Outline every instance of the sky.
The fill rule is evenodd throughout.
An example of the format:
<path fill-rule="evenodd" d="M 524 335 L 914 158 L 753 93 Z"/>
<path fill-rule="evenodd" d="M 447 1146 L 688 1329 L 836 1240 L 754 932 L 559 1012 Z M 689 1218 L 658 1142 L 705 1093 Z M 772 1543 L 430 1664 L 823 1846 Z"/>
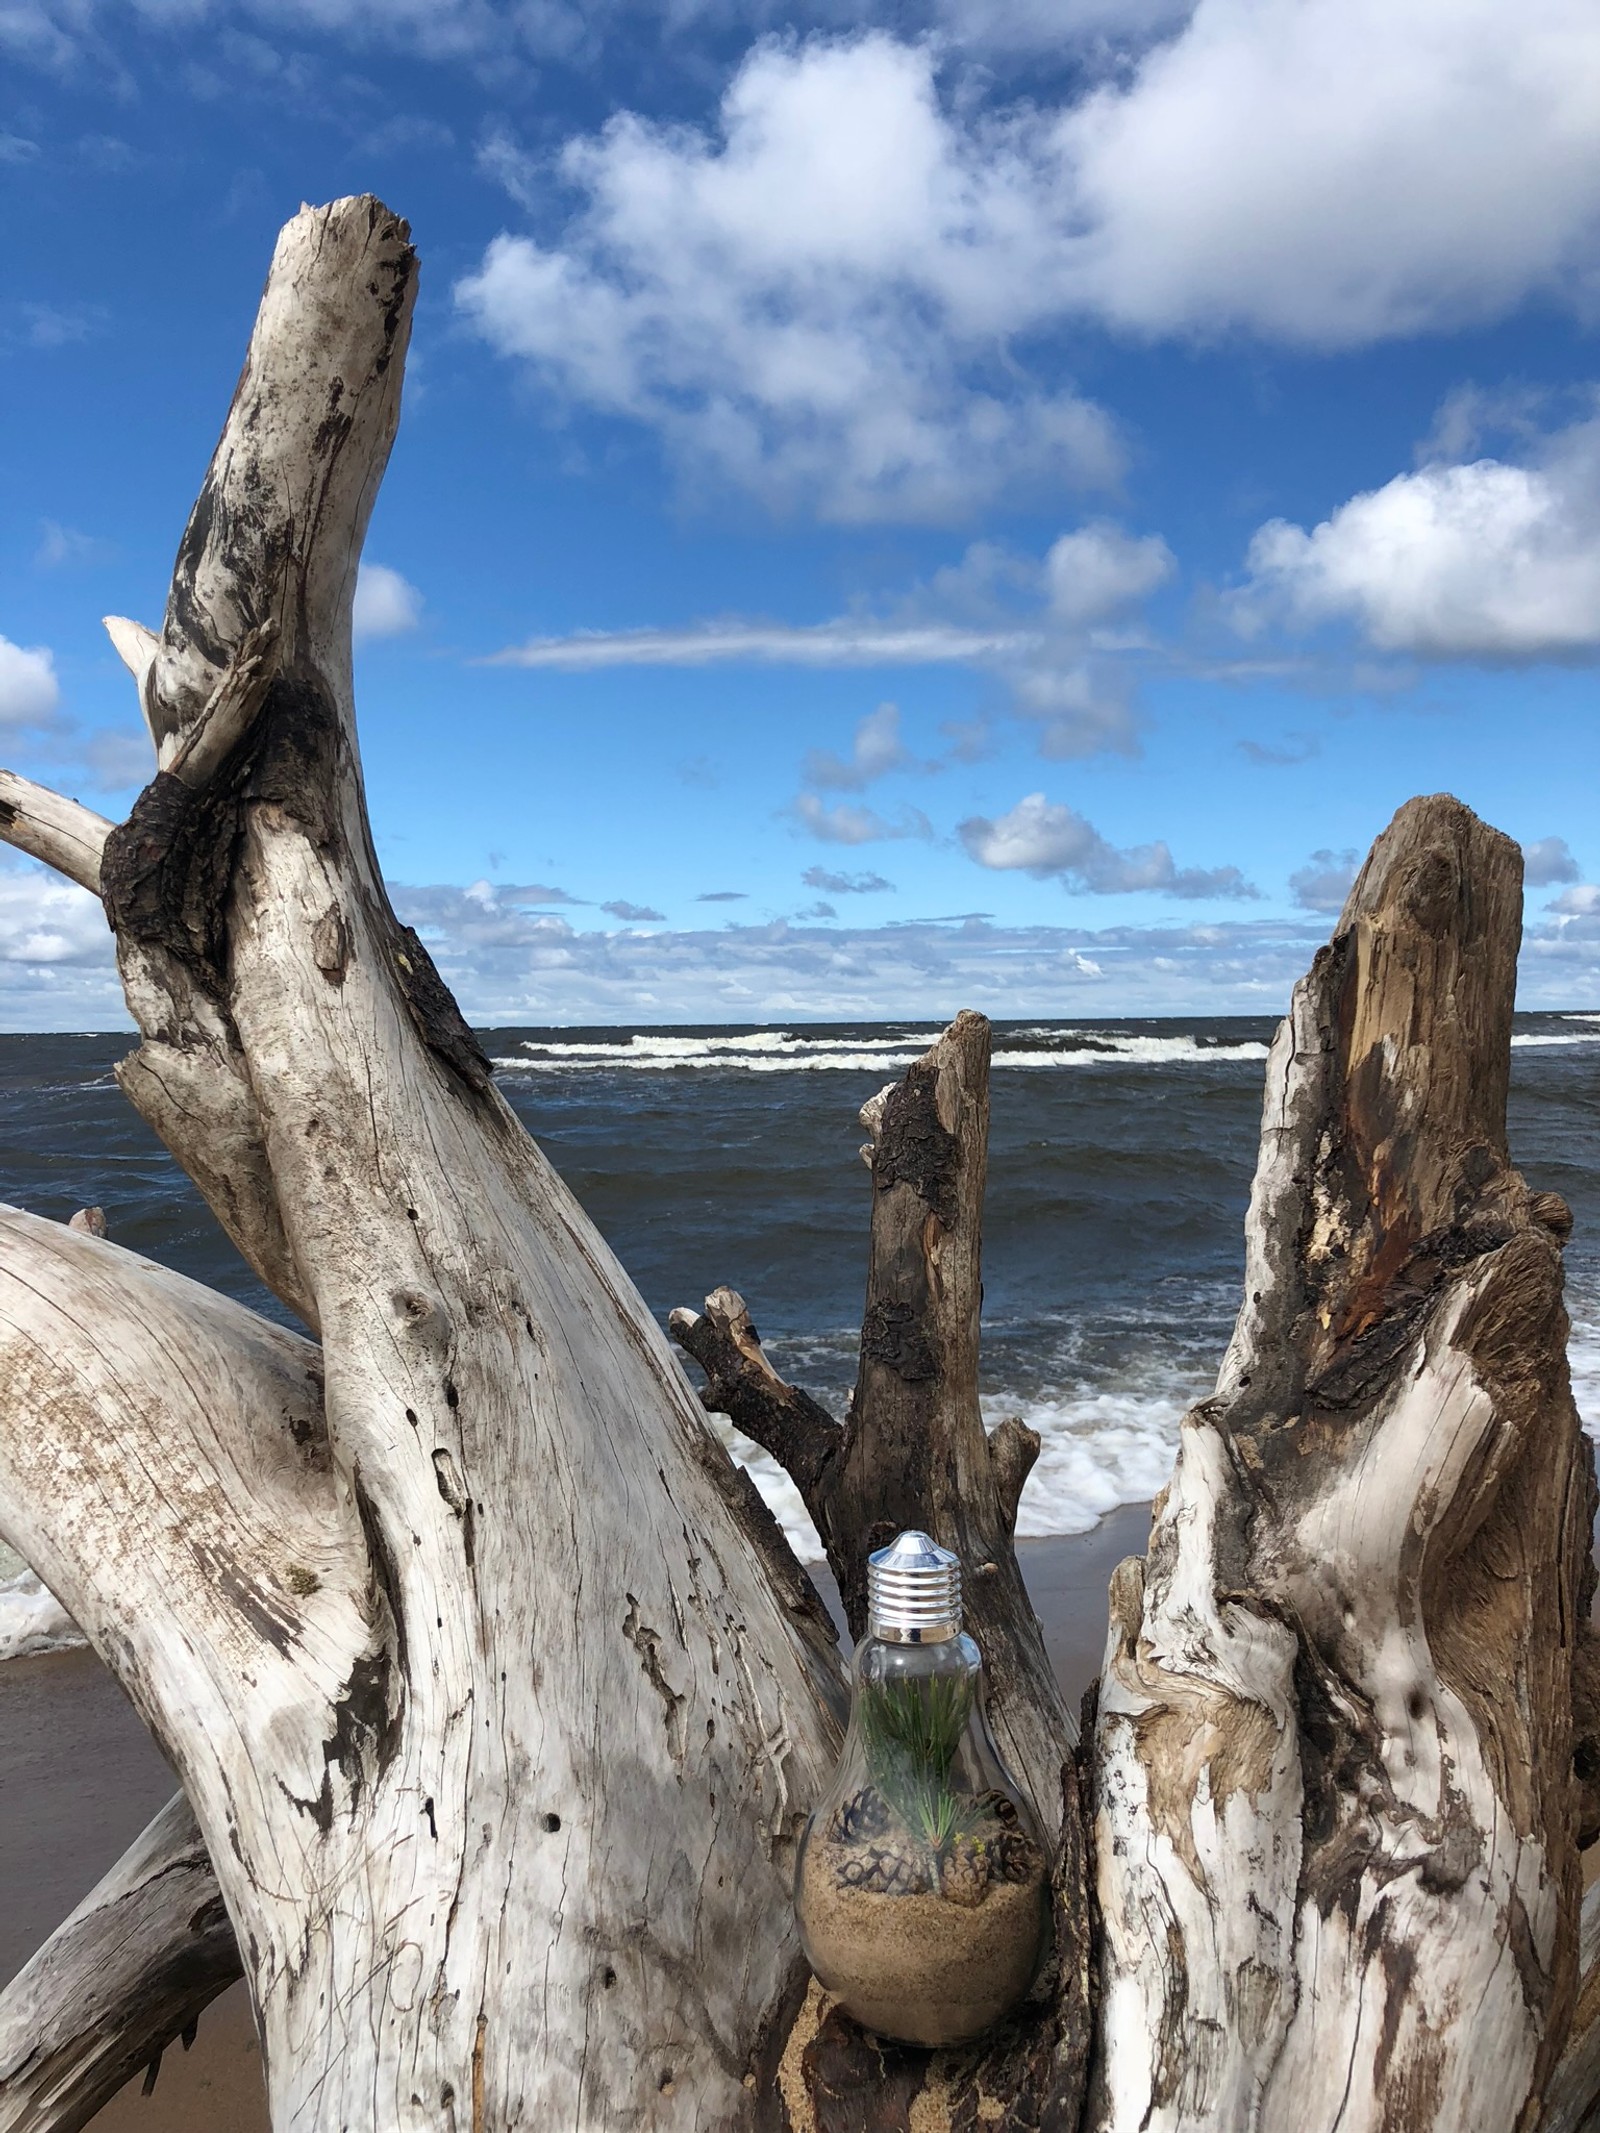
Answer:
<path fill-rule="evenodd" d="M 1528 868 L 1521 1005 L 1600 1006 L 1600 346 L 1600 12 L 1585 0 L 820 0 L 804 12 L 733 0 L 0 0 L 0 761 L 120 818 L 154 765 L 102 615 L 160 623 L 175 546 L 227 407 L 277 230 L 301 203 L 371 190 L 410 221 L 423 266 L 401 431 L 371 528 L 357 603 L 357 701 L 376 843 L 393 895 L 479 1023 L 745 1022 L 885 1017 L 1275 1014 L 1331 924 L 1360 855 L 1409 795 L 1449 789 L 1523 844 Z M 114 1028 L 125 1020 L 103 919 L 92 900 L 11 854 L 0 856 L 0 1028 Z"/>

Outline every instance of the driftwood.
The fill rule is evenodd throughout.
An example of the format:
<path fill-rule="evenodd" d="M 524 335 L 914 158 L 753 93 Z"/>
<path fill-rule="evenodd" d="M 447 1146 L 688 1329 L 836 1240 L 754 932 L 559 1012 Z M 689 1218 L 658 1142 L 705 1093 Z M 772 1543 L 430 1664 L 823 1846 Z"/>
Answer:
<path fill-rule="evenodd" d="M 203 2008 L 241 1975 L 238 1949 L 201 1833 L 182 1795 L 168 1806 L 0 1996 L 0 2133 L 76 2133 L 133 2074 L 158 2063 L 163 2050 L 175 2038 L 190 2039 Z"/>
<path fill-rule="evenodd" d="M 1145 1561 L 1117 1575 L 1094 1758 L 1103 2034 L 1099 2113 L 1106 2127 L 1522 2127 L 1532 2123 L 1570 2019 L 1576 1974 L 1580 1800 L 1574 1764 L 1573 1654 L 1585 1629 L 1595 1482 L 1568 1385 L 1559 1250 L 1570 1223 L 1561 1202 L 1530 1194 L 1506 1158 L 1505 1115 L 1521 881 L 1518 849 L 1449 800 L 1406 806 L 1373 849 L 1330 945 L 1301 984 L 1269 1058 L 1261 1154 L 1247 1223 L 1246 1300 L 1213 1399 L 1191 1414 Z"/>
<path fill-rule="evenodd" d="M 858 1380 L 844 1424 L 773 1372 L 732 1289 L 672 1322 L 720 1408 L 795 1476 L 858 1627 L 863 1553 L 888 1529 L 915 1522 L 962 1550 L 1004 1747 L 1058 1838 L 1056 1953 L 1028 2008 L 980 2047 L 939 2056 L 873 2045 L 806 1983 L 788 1905 L 794 1838 L 837 1753 L 845 1674 L 825 1610 L 624 1273 L 511 1114 L 420 941 L 390 911 L 366 824 L 349 683 L 349 608 L 361 538 L 394 427 L 415 267 L 404 226 L 371 199 L 304 211 L 283 233 L 228 424 L 179 553 L 164 630 L 112 625 L 150 726 L 158 772 L 122 826 L 3 777 L 0 834 L 102 893 L 141 1041 L 120 1076 L 260 1274 L 317 1338 L 294 1335 L 94 1234 L 0 1211 L 0 1526 L 82 1624 L 176 1764 L 212 1867 L 171 1811 L 0 1999 L 0 2126 L 58 2133 L 242 1966 L 257 2011 L 275 2133 L 498 2133 L 555 2123 L 585 2128 L 1249 2133 L 1575 2133 L 1600 2090 L 1599 1989 L 1580 1956 L 1577 1849 L 1600 1825 L 1587 1539 L 1595 1485 L 1565 1376 L 1560 1203 L 1528 1193 L 1507 1163 L 1504 1112 L 1519 892 L 1516 849 L 1448 799 L 1412 803 L 1383 836 L 1273 1049 L 1240 1322 L 1214 1397 L 1191 1414 L 1146 1558 L 1118 1571 L 1099 1711 L 1076 1749 L 1017 1568 L 1011 1532 L 1035 1443 L 1018 1424 L 985 1436 L 976 1400 L 988 1027 L 966 1015 L 866 1114 L 873 1220 Z"/>

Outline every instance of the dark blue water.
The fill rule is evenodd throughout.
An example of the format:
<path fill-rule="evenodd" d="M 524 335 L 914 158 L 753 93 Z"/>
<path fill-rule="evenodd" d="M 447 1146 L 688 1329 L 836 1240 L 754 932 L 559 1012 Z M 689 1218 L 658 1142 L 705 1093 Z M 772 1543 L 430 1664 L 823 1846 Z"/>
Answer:
<path fill-rule="evenodd" d="M 991 1417 L 1022 1411 L 1046 1439 L 1024 1506 L 1023 1531 L 1080 1531 L 1114 1503 L 1146 1497 L 1166 1478 L 1182 1409 L 1210 1384 L 1232 1321 L 1242 1256 L 1241 1227 L 1255 1152 L 1268 1021 L 997 1025 L 985 1250 L 985 1405 Z M 930 1041 L 923 1026 L 807 1027 L 786 1031 L 494 1031 L 487 1037 L 507 1095 L 608 1238 L 658 1315 L 726 1281 L 743 1292 L 780 1367 L 837 1407 L 853 1374 L 869 1202 L 858 1108 Z M 110 1074 L 126 1037 L 0 1036 L 0 1196 L 55 1218 L 100 1203 L 115 1239 L 282 1317 L 233 1252 L 183 1174 L 123 1100 Z M 1512 1152 L 1534 1185 L 1563 1192 L 1577 1216 L 1568 1269 L 1580 1406 L 1600 1426 L 1600 1020 L 1537 1014 L 1518 1018 L 1511 1113 Z M 798 1531 L 797 1505 L 767 1461 L 751 1457 L 757 1477 Z"/>

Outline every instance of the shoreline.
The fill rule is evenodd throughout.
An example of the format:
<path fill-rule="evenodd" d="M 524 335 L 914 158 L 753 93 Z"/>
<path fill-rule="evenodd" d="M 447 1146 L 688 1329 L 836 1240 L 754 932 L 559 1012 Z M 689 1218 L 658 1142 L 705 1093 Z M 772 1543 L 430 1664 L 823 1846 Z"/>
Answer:
<path fill-rule="evenodd" d="M 0 1981 L 9 1980 L 173 1794 L 176 1781 L 116 1682 L 90 1650 L 75 1649 L 8 1661 L 0 1670 L 0 1796 L 7 1810 L 0 1824 Z M 259 2051 L 243 1984 L 231 1988 L 203 2015 L 192 2050 L 168 2049 L 149 2097 L 136 2076 L 91 2122 L 92 2133 L 217 2133 L 268 2133 Z M 1016 1549 L 1053 1664 L 1071 1709 L 1099 1667 L 1104 1644 L 1107 1582 L 1117 1560 L 1146 1546 L 1149 1504 L 1117 1506 L 1085 1534 L 1020 1540 Z"/>

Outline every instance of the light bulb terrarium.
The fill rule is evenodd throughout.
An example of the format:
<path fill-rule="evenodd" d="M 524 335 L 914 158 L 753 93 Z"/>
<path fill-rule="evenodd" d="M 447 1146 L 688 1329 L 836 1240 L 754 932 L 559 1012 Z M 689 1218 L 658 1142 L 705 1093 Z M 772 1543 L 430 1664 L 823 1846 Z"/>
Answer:
<path fill-rule="evenodd" d="M 852 1712 L 838 1771 L 803 1834 L 797 1865 L 796 1909 L 804 1950 L 819 1980 L 861 2026 L 887 2037 L 928 2047 L 966 2043 L 992 2026 L 1028 1993 L 1047 1941 L 1050 1902 L 1044 1850 L 1033 1809 L 999 1755 L 987 1723 L 981 1654 L 961 1625 L 960 1562 L 920 1532 L 909 1531 L 868 1559 L 868 1630 L 854 1656 Z"/>

